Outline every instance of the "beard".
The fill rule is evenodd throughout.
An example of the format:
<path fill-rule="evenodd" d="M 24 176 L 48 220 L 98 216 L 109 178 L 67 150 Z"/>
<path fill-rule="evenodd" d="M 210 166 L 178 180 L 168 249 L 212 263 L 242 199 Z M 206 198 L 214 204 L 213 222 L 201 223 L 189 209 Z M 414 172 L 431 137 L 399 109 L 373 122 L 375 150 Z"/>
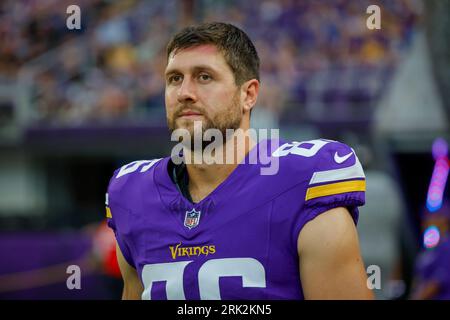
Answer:
<path fill-rule="evenodd" d="M 239 101 L 239 90 L 237 90 L 232 99 L 229 105 L 224 108 L 222 108 L 224 111 L 214 115 L 209 115 L 206 110 L 202 110 L 192 105 L 188 104 L 180 105 L 172 115 L 172 117 L 167 116 L 167 123 L 170 133 L 178 129 L 183 129 L 188 130 L 191 140 L 189 146 L 186 147 L 193 151 L 195 143 L 196 143 L 202 146 L 202 151 L 210 144 L 214 142 L 214 138 L 210 141 L 203 140 L 203 136 L 206 130 L 211 129 L 216 129 L 221 132 L 224 143 L 230 138 L 226 133 L 227 129 L 237 130 L 240 126 L 242 118 L 242 113 Z M 203 118 L 201 121 L 202 124 L 201 141 L 196 141 L 197 138 L 194 134 L 194 120 L 185 120 L 177 121 L 186 108 L 188 109 L 201 114 Z"/>

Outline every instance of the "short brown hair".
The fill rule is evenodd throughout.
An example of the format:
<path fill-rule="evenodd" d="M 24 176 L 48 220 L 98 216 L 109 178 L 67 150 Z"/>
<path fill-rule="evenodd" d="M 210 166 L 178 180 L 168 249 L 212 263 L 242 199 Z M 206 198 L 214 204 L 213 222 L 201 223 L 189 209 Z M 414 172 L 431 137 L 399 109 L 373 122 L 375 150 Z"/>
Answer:
<path fill-rule="evenodd" d="M 235 82 L 238 86 L 247 81 L 253 79 L 259 80 L 259 69 L 260 61 L 256 49 L 250 39 L 245 32 L 231 24 L 218 22 L 211 22 L 193 26 L 189 26 L 183 29 L 172 37 L 167 47 L 167 61 L 170 55 L 178 50 L 206 44 L 214 44 L 222 53 L 227 63 L 230 67 L 234 75 Z"/>

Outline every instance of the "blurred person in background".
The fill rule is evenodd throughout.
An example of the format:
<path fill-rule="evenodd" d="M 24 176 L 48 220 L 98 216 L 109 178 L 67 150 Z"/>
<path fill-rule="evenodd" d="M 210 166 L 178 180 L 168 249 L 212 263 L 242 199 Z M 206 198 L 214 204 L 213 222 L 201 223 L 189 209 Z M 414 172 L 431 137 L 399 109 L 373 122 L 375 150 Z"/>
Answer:
<path fill-rule="evenodd" d="M 418 256 L 415 265 L 415 272 L 411 299 L 426 300 L 450 300 L 450 239 L 449 234 L 450 218 L 450 203 L 446 200 L 442 206 L 437 212 L 424 212 L 422 225 L 423 237 L 423 247 L 422 251 Z"/>

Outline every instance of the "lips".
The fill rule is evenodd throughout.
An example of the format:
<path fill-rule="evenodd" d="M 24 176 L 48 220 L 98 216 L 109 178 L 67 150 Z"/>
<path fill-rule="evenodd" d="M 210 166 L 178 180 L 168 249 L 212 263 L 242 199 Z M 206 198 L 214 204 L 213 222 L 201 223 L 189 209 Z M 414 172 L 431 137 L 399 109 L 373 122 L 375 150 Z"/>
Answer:
<path fill-rule="evenodd" d="M 202 116 L 202 113 L 195 111 L 190 110 L 186 110 L 182 112 L 181 112 L 179 116 L 179 117 L 183 117 L 198 116 Z"/>
<path fill-rule="evenodd" d="M 191 116 L 202 115 L 201 113 L 195 112 L 184 112 L 180 115 L 183 116 Z"/>

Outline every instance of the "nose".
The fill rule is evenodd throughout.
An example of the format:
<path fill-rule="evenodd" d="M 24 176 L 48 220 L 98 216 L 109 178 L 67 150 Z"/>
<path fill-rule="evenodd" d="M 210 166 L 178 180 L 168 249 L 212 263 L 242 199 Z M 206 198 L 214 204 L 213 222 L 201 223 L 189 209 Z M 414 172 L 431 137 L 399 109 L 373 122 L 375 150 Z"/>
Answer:
<path fill-rule="evenodd" d="M 191 103 L 195 103 L 197 99 L 197 98 L 195 90 L 195 85 L 188 77 L 184 78 L 182 83 L 180 87 L 179 88 L 177 96 L 178 102 L 183 103 L 189 102 Z"/>

